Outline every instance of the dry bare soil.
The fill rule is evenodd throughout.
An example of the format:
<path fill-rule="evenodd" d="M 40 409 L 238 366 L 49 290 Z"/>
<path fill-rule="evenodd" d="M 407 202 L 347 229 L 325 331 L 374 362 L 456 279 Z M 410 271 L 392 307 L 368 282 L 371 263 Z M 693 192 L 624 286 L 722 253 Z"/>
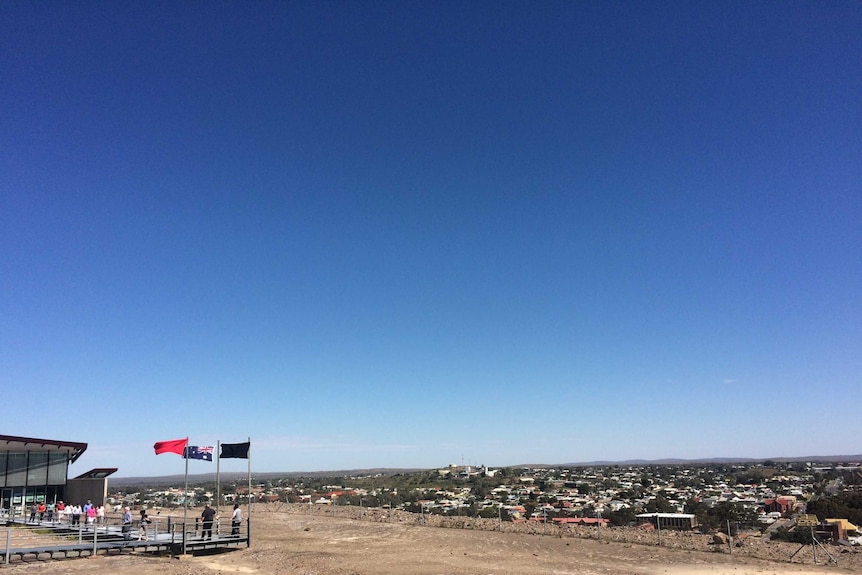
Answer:
<path fill-rule="evenodd" d="M 466 520 L 443 527 L 440 520 L 424 521 L 416 516 L 366 511 L 361 521 L 357 510 L 310 509 L 296 506 L 258 505 L 253 512 L 252 547 L 179 559 L 130 552 L 106 557 L 27 562 L 0 567 L 0 571 L 17 575 L 102 575 L 125 574 L 195 575 L 240 574 L 279 575 L 654 575 L 774 575 L 786 573 L 810 575 L 862 573 L 862 553 L 831 549 L 839 564 L 824 565 L 825 554 L 820 554 L 816 565 L 810 548 L 798 553 L 792 564 L 788 559 L 798 545 L 762 542 L 763 550 L 753 543 L 728 554 L 728 549 L 709 545 L 708 536 L 665 534 L 660 548 L 654 535 L 633 529 L 627 532 L 605 529 L 600 540 L 594 532 L 551 532 L 541 527 L 504 524 L 504 532 L 484 530 L 495 526 Z"/>

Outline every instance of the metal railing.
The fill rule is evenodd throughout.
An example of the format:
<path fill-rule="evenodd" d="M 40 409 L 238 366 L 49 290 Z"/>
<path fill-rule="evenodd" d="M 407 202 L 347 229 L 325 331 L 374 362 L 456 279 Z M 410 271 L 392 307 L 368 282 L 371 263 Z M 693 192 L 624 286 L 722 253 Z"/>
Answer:
<path fill-rule="evenodd" d="M 32 521 L 29 514 L 21 515 L 0 508 L 0 518 L 6 525 L 5 544 L 3 548 L 4 562 L 8 564 L 12 555 L 72 553 L 77 556 L 90 555 L 128 547 L 142 549 L 168 549 L 172 552 L 187 553 L 187 548 L 198 549 L 245 543 L 250 546 L 250 521 L 246 519 L 236 526 L 232 525 L 230 518 L 214 518 L 208 538 L 204 538 L 204 523 L 200 517 L 189 517 L 166 515 L 150 515 L 151 522 L 142 525 L 139 517 L 135 516 L 131 524 L 123 525 L 122 516 L 114 512 L 89 522 L 85 516 L 45 515 L 40 519 L 38 514 Z"/>

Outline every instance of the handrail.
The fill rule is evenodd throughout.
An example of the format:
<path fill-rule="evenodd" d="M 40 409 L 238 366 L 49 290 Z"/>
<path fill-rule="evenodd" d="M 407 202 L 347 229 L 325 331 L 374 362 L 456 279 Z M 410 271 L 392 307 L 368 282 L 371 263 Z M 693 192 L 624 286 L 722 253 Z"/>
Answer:
<path fill-rule="evenodd" d="M 182 552 L 186 552 L 189 546 L 195 549 L 235 545 L 239 543 L 250 544 L 250 522 L 241 523 L 238 533 L 232 534 L 229 518 L 213 520 L 213 537 L 204 540 L 200 518 L 184 522 L 171 516 L 155 516 L 144 532 L 141 528 L 140 520 L 136 519 L 129 530 L 124 533 L 121 520 L 115 517 L 107 517 L 103 523 L 87 523 L 83 521 L 75 523 L 48 521 L 27 524 L 27 517 L 7 520 L 5 547 L 3 551 L 3 562 L 8 564 L 13 556 L 17 556 L 62 553 L 66 555 L 83 556 L 144 546 L 165 549 L 177 552 L 179 543 L 183 543 Z M 182 539 L 178 540 L 178 528 Z"/>

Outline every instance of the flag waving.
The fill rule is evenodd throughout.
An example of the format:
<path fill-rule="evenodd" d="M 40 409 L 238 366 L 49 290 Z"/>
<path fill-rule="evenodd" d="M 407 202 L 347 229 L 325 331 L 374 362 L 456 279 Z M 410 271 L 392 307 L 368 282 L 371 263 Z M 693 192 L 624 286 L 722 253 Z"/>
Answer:
<path fill-rule="evenodd" d="M 164 453 L 175 453 L 182 456 L 185 450 L 188 440 L 188 438 L 174 440 L 162 441 L 154 443 L 154 449 L 156 455 Z"/>
<path fill-rule="evenodd" d="M 249 454 L 250 442 L 243 442 L 245 443 L 227 444 L 221 444 L 221 451 L 220 458 L 234 458 L 249 459 Z"/>
<path fill-rule="evenodd" d="M 212 462 L 214 448 L 211 446 L 188 446 L 185 450 L 185 457 L 189 459 L 198 459 Z"/>

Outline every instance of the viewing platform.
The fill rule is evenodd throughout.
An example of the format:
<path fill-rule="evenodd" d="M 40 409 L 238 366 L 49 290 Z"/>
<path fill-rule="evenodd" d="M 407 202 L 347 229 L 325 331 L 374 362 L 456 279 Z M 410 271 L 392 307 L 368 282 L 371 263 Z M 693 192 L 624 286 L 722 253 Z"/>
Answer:
<path fill-rule="evenodd" d="M 200 519 L 190 518 L 184 523 L 182 517 L 155 517 L 144 532 L 137 521 L 124 532 L 123 525 L 112 519 L 103 524 L 72 524 L 54 521 L 28 521 L 26 517 L 0 517 L 5 527 L 5 535 L 0 543 L 4 564 L 21 561 L 83 557 L 131 552 L 162 554 L 177 556 L 221 549 L 250 546 L 250 520 L 245 520 L 234 535 L 229 521 L 217 520 L 213 523 L 212 537 L 203 538 Z"/>

